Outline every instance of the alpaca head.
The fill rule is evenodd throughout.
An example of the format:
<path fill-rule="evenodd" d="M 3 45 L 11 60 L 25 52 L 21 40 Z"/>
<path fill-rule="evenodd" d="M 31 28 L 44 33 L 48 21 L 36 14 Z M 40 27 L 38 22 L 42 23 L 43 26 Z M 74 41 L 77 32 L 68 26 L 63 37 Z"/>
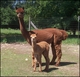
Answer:
<path fill-rule="evenodd" d="M 30 37 L 31 37 L 31 41 L 32 43 L 36 43 L 36 34 L 31 34 Z"/>
<path fill-rule="evenodd" d="M 16 6 L 16 11 L 18 19 L 19 18 L 23 18 L 24 16 L 24 7 L 22 8 L 17 8 Z"/>

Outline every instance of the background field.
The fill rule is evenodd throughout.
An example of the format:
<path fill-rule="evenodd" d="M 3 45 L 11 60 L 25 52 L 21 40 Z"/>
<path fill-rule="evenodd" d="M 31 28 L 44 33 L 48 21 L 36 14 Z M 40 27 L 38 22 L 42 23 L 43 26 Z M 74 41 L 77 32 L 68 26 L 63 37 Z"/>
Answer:
<path fill-rule="evenodd" d="M 48 72 L 42 71 L 44 72 L 38 72 L 38 68 L 37 67 L 37 72 L 33 72 L 33 68 L 31 66 L 31 54 L 32 48 L 25 40 L 22 36 L 20 30 L 6 29 L 1 29 L 1 76 L 79 76 L 79 48 L 78 41 L 79 43 L 78 35 L 75 36 L 69 35 L 70 36 L 66 39 L 68 40 L 63 41 L 62 44 L 62 51 L 63 53 L 60 65 L 59 67 L 53 66 L 55 65 L 51 65 L 49 66 L 49 70 Z M 46 68 L 45 67 L 45 61 L 43 57 L 42 58 L 42 69 Z M 51 48 L 49 54 L 49 56 L 51 61 L 52 55 Z M 29 61 L 25 61 L 26 57 L 28 60 Z"/>

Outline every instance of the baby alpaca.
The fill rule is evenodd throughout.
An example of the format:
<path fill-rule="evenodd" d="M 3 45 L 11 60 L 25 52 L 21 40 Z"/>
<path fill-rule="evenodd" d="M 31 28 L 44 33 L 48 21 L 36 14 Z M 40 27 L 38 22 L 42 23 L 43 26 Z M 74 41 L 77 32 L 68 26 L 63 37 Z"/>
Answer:
<path fill-rule="evenodd" d="M 35 72 L 36 70 L 36 65 L 38 62 L 39 66 L 39 70 L 41 73 L 42 69 L 41 64 L 41 59 L 42 53 L 46 61 L 46 64 L 45 71 L 48 71 L 49 67 L 49 44 L 47 42 L 43 41 L 42 41 L 38 43 L 36 43 L 36 34 L 31 34 L 30 38 L 31 36 L 31 40 L 33 49 L 32 55 L 33 53 L 34 57 L 32 57 L 32 64 Z"/>

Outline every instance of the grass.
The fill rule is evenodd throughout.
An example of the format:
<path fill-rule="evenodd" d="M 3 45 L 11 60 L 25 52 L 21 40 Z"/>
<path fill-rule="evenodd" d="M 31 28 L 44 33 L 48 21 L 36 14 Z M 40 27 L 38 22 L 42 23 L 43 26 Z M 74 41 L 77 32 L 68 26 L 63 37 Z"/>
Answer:
<path fill-rule="evenodd" d="M 78 64 L 79 60 L 78 56 L 74 54 L 71 53 L 75 51 L 70 51 L 65 47 L 64 46 L 63 50 L 65 49 L 66 52 L 64 52 L 61 60 L 61 65 L 60 67 L 56 67 L 52 65 L 49 65 L 49 72 L 44 72 L 46 71 L 40 72 L 33 72 L 33 70 L 31 66 L 31 54 L 29 53 L 19 53 L 19 51 L 15 51 L 15 50 L 10 48 L 9 46 L 9 48 L 5 47 L 6 48 L 1 48 L 1 76 L 76 76 L 80 75 L 78 73 L 78 68 L 79 68 L 77 64 Z M 45 63 L 44 63 L 45 61 L 43 57 L 42 58 L 42 63 L 43 61 L 42 68 L 43 70 L 45 67 Z M 26 58 L 28 58 L 28 61 L 25 61 Z M 52 57 L 50 54 L 50 58 Z M 26 51 L 29 52 L 31 51 Z M 12 48 L 12 45 L 11 46 Z M 77 50 L 76 51 L 77 53 Z M 38 71 L 38 68 L 37 69 Z"/>
<path fill-rule="evenodd" d="M 16 54 L 12 51 L 14 50 L 5 50 L 7 51 L 3 50 L 1 54 L 1 76 L 26 76 L 33 75 L 31 76 L 37 75 L 41 75 L 42 77 L 42 73 L 35 72 L 34 74 L 32 67 L 31 66 L 31 56 L 27 54 Z M 28 59 L 28 61 L 25 61 L 26 56 Z M 47 75 L 47 74 L 45 71 L 43 75 Z"/>
<path fill-rule="evenodd" d="M 31 54 L 30 53 L 18 53 L 14 49 L 12 49 L 9 47 L 7 48 L 7 45 L 6 48 L 2 48 L 2 45 L 1 45 L 1 76 L 78 76 L 79 74 L 78 74 L 78 68 L 80 67 L 78 65 L 79 64 L 79 58 L 78 58 L 78 55 L 75 54 L 72 54 L 74 52 L 75 49 L 74 48 L 75 46 L 72 49 L 70 49 L 72 46 L 70 48 L 69 43 L 71 45 L 73 44 L 74 45 L 75 44 L 75 45 L 78 44 L 78 39 L 77 36 L 72 36 L 72 35 L 69 35 L 69 37 L 65 41 L 63 41 L 63 46 L 66 44 L 66 46 L 61 49 L 65 52 L 63 52 L 63 55 L 61 60 L 61 66 L 60 67 L 56 67 L 52 65 L 49 66 L 49 72 L 45 72 L 43 71 L 43 72 L 33 72 L 33 70 L 31 66 Z M 1 44 L 3 43 L 9 43 L 10 44 L 10 43 L 17 43 L 18 42 L 18 43 L 25 43 L 26 42 L 21 33 L 20 30 L 13 30 L 13 29 L 1 29 Z M 45 68 L 45 63 L 44 62 L 45 62 L 44 58 L 42 58 L 42 62 L 44 63 L 42 64 L 42 69 L 44 69 Z M 25 61 L 26 58 L 28 58 L 28 61 Z M 28 49 L 26 49 L 26 51 L 31 52 L 31 50 L 30 51 L 28 51 Z M 16 50 L 19 52 L 19 49 Z M 76 49 L 76 52 L 75 52 L 76 53 L 78 50 Z M 50 58 L 53 57 L 50 55 Z M 14 47 L 12 45 L 9 46 Z M 25 49 L 23 51 L 25 51 Z M 38 70 L 38 67 L 37 70 Z M 68 45 L 67 44 L 68 44 Z M 21 50 L 21 49 L 20 49 Z"/>
<path fill-rule="evenodd" d="M 26 42 L 21 33 L 20 30 L 8 29 L 1 29 L 1 43 L 26 43 Z M 76 36 L 70 35 L 69 35 L 67 39 L 63 41 L 63 44 L 79 44 L 79 40 L 77 34 Z"/>
<path fill-rule="evenodd" d="M 67 39 L 63 41 L 62 40 L 63 44 L 74 44 L 79 45 L 79 40 L 78 35 L 72 36 L 74 35 L 69 35 Z"/>
<path fill-rule="evenodd" d="M 25 40 L 22 35 L 20 31 L 21 30 L 8 29 L 1 29 L 1 43 L 23 43 L 21 42 L 25 43 Z"/>
<path fill-rule="evenodd" d="M 29 57 L 29 56 L 25 54 L 24 55 L 22 54 L 16 54 L 12 51 L 14 50 L 5 50 L 7 51 L 3 51 L 1 54 L 2 58 L 1 56 L 1 67 L 2 71 L 1 69 L 1 75 L 4 76 L 14 76 L 15 75 L 16 76 L 21 75 L 19 76 L 24 75 L 25 75 L 28 70 L 27 68 L 30 66 L 28 64 L 29 63 L 30 65 L 30 61 L 29 59 L 28 63 L 25 61 L 26 56 L 28 59 Z M 32 67 L 28 68 L 31 69 L 31 68 Z M 27 64 L 27 67 L 26 65 Z M 26 71 L 26 72 L 25 73 L 25 71 Z"/>

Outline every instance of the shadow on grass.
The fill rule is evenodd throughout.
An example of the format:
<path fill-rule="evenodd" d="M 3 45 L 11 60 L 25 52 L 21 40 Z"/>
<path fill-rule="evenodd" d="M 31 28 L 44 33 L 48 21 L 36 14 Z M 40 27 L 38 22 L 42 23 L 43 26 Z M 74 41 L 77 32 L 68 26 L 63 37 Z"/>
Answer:
<path fill-rule="evenodd" d="M 75 62 L 60 62 L 60 66 L 65 66 L 73 64 L 78 64 Z"/>
<path fill-rule="evenodd" d="M 75 62 L 60 62 L 60 65 L 58 66 L 65 66 L 73 64 L 78 64 Z M 45 66 L 46 64 L 47 63 L 42 63 L 42 66 Z M 55 61 L 54 66 L 56 63 Z M 51 65 L 51 64 L 50 63 L 50 65 Z"/>
<path fill-rule="evenodd" d="M 44 72 L 48 72 L 46 73 L 53 71 L 53 70 L 57 70 L 59 68 L 52 67 L 51 68 L 50 67 L 48 71 L 42 70 Z M 45 66 L 46 64 L 47 63 L 42 63 L 42 66 Z"/>
<path fill-rule="evenodd" d="M 78 64 L 75 62 L 60 62 L 59 68 L 61 66 L 65 66 L 73 64 Z M 43 72 L 50 72 L 54 70 L 55 70 L 59 69 L 54 67 L 53 68 L 49 68 L 49 70 L 47 71 L 43 70 Z M 42 66 L 45 66 L 46 64 L 47 63 L 42 63 Z M 55 65 L 55 64 L 54 63 L 54 65 Z"/>
<path fill-rule="evenodd" d="M 58 66 L 65 66 L 73 64 L 78 64 L 75 62 L 60 62 L 60 65 Z M 42 63 L 42 66 L 45 66 L 46 64 L 47 63 Z M 55 61 L 54 66 L 56 63 Z M 51 65 L 51 64 L 50 63 L 50 65 Z"/>
<path fill-rule="evenodd" d="M 48 72 L 46 73 L 53 71 L 53 70 L 57 70 L 59 68 L 56 68 L 52 67 L 54 68 L 49 68 L 49 70 L 48 71 L 42 70 L 44 72 Z"/>

